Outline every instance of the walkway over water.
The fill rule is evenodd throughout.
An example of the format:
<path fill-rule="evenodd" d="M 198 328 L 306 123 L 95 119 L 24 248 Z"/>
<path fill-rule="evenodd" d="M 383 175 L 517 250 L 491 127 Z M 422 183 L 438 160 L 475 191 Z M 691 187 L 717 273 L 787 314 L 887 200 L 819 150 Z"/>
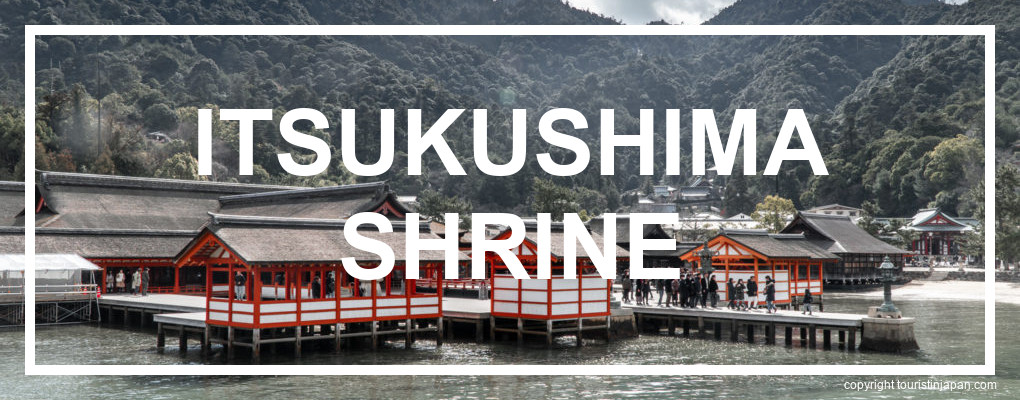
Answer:
<path fill-rule="evenodd" d="M 820 312 L 816 311 L 810 316 L 798 311 L 779 310 L 775 313 L 770 314 L 762 310 L 739 311 L 726 308 L 690 308 L 647 306 L 624 304 L 623 308 L 632 310 L 636 317 L 639 331 L 653 330 L 657 332 L 665 327 L 669 335 L 675 335 L 677 327 L 681 328 L 684 336 L 690 336 L 692 330 L 697 330 L 697 335 L 708 339 L 710 333 L 716 340 L 722 340 L 724 333 L 728 331 L 729 340 L 737 342 L 741 333 L 749 343 L 755 343 L 756 328 L 761 330 L 767 344 L 777 344 L 777 328 L 785 328 L 783 337 L 786 345 L 793 345 L 794 329 L 799 330 L 801 347 L 817 348 L 817 332 L 821 331 L 823 338 L 823 348 L 831 349 L 832 331 L 837 331 L 839 347 L 853 350 L 856 346 L 857 333 L 862 329 L 864 315 L 855 314 Z"/>

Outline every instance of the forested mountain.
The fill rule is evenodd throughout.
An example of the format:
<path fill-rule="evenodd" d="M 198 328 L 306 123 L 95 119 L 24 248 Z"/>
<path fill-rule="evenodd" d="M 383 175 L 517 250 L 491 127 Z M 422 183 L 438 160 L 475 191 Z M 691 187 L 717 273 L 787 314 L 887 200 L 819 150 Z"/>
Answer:
<path fill-rule="evenodd" d="M 641 108 L 656 109 L 655 131 L 664 132 L 664 109 L 678 108 L 687 122 L 692 108 L 713 108 L 724 136 L 735 108 L 758 108 L 758 166 L 763 169 L 787 108 L 805 108 L 831 175 L 815 178 L 806 163 L 785 165 L 780 178 L 734 176 L 727 191 L 740 190 L 725 203 L 727 214 L 751 211 L 758 200 L 777 191 L 802 207 L 837 202 L 854 206 L 870 200 L 886 215 L 903 216 L 930 204 L 968 215 L 978 203 L 969 190 L 980 182 L 983 129 L 983 49 L 980 38 L 948 36 L 926 37 L 740 37 L 415 37 L 227 36 L 111 37 L 44 37 L 36 41 L 38 168 L 142 176 L 195 177 L 196 108 L 274 108 L 276 121 L 255 124 L 255 176 L 238 176 L 236 123 L 215 122 L 214 179 L 313 185 L 387 179 L 400 193 L 415 194 L 427 188 L 468 201 L 476 209 L 530 213 L 535 177 L 569 188 L 587 188 L 577 206 L 595 214 L 621 207 L 620 193 L 658 183 L 681 184 L 690 177 L 689 142 L 682 139 L 683 175 L 664 176 L 664 135 L 656 135 L 656 176 L 639 176 L 637 150 L 618 150 L 616 176 L 599 175 L 599 109 L 614 108 L 616 133 L 638 133 Z M 103 1 L 16 0 L 0 3 L 0 50 L 6 55 L 0 68 L 1 180 L 21 177 L 23 44 L 20 26 L 30 24 L 613 24 L 619 22 L 551 0 L 432 2 L 363 0 L 339 2 L 320 0 L 251 2 Z M 1018 135 L 1018 7 L 1010 1 L 973 0 L 957 7 L 934 1 L 779 0 L 742 0 L 725 9 L 708 24 L 997 24 L 997 144 L 1006 160 Z M 529 149 L 524 171 L 509 177 L 487 177 L 474 169 L 470 111 L 445 134 L 469 175 L 449 177 L 436 155 L 427 152 L 423 176 L 407 175 L 405 109 L 423 109 L 423 121 L 435 121 L 446 109 L 489 109 L 490 158 L 498 164 L 509 160 L 511 109 L 528 109 Z M 551 177 L 538 167 L 534 154 L 548 150 L 535 128 L 542 112 L 555 107 L 575 108 L 587 117 L 590 128 L 572 133 L 589 143 L 593 155 L 588 170 L 574 177 Z M 306 179 L 289 175 L 278 166 L 276 153 L 296 151 L 281 138 L 277 124 L 283 112 L 300 106 L 321 110 L 331 123 L 328 130 L 313 132 L 331 143 L 334 158 L 328 173 Z M 393 170 L 380 177 L 354 177 L 340 163 L 340 109 L 356 109 L 358 157 L 364 163 L 379 157 L 379 109 L 396 108 L 397 151 Z"/>

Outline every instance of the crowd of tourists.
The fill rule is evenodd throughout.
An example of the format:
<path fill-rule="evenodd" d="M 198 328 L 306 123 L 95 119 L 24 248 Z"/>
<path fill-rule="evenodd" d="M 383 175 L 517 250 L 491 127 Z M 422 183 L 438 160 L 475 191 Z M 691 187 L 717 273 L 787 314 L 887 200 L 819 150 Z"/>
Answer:
<path fill-rule="evenodd" d="M 679 279 L 631 279 L 629 269 L 625 271 L 621 282 L 624 303 L 646 306 L 654 305 L 660 307 L 701 308 L 716 308 L 720 300 L 718 283 L 714 274 L 704 274 L 684 268 Z M 776 293 L 775 282 L 771 276 L 766 275 L 764 287 L 759 287 L 759 283 L 752 276 L 747 280 L 730 278 L 726 283 L 727 308 L 740 311 L 755 310 L 764 307 L 766 313 L 776 313 L 775 298 Z M 810 290 L 806 290 L 804 296 L 805 313 L 811 313 L 812 296 Z"/>

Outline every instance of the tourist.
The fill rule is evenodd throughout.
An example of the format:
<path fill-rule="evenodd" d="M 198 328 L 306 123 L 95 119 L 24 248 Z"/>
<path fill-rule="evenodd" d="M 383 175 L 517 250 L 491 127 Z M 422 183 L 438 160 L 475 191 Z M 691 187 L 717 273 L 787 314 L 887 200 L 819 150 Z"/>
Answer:
<path fill-rule="evenodd" d="M 681 306 L 678 302 L 679 295 L 680 289 L 680 283 L 679 279 L 671 279 L 671 301 L 674 306 Z"/>
<path fill-rule="evenodd" d="M 137 268 L 132 274 L 131 289 L 131 295 L 138 295 L 140 290 L 139 290 L 141 282 L 141 274 Z"/>
<path fill-rule="evenodd" d="M 735 284 L 733 278 L 729 278 L 727 282 L 727 289 L 726 294 L 727 292 L 728 308 L 731 309 L 736 309 L 735 296 Z"/>
<path fill-rule="evenodd" d="M 115 280 L 116 284 L 116 291 L 121 293 L 125 292 L 125 275 L 123 269 L 118 270 Z"/>
<path fill-rule="evenodd" d="M 711 299 L 711 306 L 713 309 L 717 308 L 717 304 L 719 300 L 718 289 L 718 284 L 716 281 L 716 277 L 713 273 L 710 277 L 708 281 L 708 293 Z"/>
<path fill-rule="evenodd" d="M 767 280 L 765 290 L 766 303 L 767 309 L 767 313 L 775 313 L 776 309 L 774 304 L 775 298 L 775 283 L 770 276 L 765 277 Z"/>
<path fill-rule="evenodd" d="M 813 315 L 811 308 L 813 302 L 813 298 L 810 289 L 805 289 L 805 293 L 803 297 L 803 303 L 805 308 L 802 314 L 806 313 L 809 315 Z"/>
<path fill-rule="evenodd" d="M 149 269 L 144 269 L 144 272 L 142 272 L 141 277 L 141 295 L 143 296 L 147 296 L 148 287 L 149 283 L 149 273 L 150 273 Z"/>
<path fill-rule="evenodd" d="M 697 308 L 700 298 L 701 298 L 702 288 L 701 284 L 702 280 L 700 274 L 696 274 L 692 280 L 692 296 L 690 304 L 691 308 Z"/>
<path fill-rule="evenodd" d="M 754 276 L 749 278 L 747 285 L 747 291 L 748 297 L 749 309 L 757 309 L 757 304 L 758 286 Z"/>
<path fill-rule="evenodd" d="M 665 300 L 666 304 L 665 305 L 667 308 L 670 307 L 670 302 L 672 298 L 673 294 L 672 279 L 663 279 L 661 281 L 664 286 L 665 290 Z"/>
<path fill-rule="evenodd" d="M 689 294 L 689 279 L 685 273 L 681 275 L 678 281 L 678 305 L 682 308 L 686 308 L 688 304 Z"/>
<path fill-rule="evenodd" d="M 651 280 L 646 278 L 643 282 L 643 290 L 642 288 L 644 299 L 644 303 L 645 305 L 649 305 L 651 296 Z"/>
<path fill-rule="evenodd" d="M 656 289 L 658 300 L 657 306 L 662 307 L 662 301 L 664 296 L 665 284 L 665 279 L 656 280 Z M 668 300 L 667 303 L 668 306 Z"/>
<path fill-rule="evenodd" d="M 113 293 L 114 289 L 114 282 L 115 284 L 114 276 L 113 272 L 112 271 L 108 271 L 106 278 L 106 293 Z"/>
<path fill-rule="evenodd" d="M 707 301 L 709 291 L 708 278 L 707 274 L 705 275 L 700 275 L 699 273 L 700 278 L 701 294 L 701 307 L 706 308 Z"/>
<path fill-rule="evenodd" d="M 311 284 L 312 298 L 320 298 L 321 295 L 321 291 L 322 287 L 319 276 L 315 276 Z"/>
<path fill-rule="evenodd" d="M 629 276 L 629 269 L 624 271 L 622 279 L 623 299 L 621 300 L 625 303 L 630 303 L 630 296 L 632 289 L 633 283 Z"/>
<path fill-rule="evenodd" d="M 734 287 L 734 291 L 735 299 L 737 303 L 737 309 L 741 310 L 745 309 L 746 305 L 744 302 L 744 295 L 745 285 L 742 279 L 738 279 L 738 281 Z"/>
<path fill-rule="evenodd" d="M 235 275 L 235 300 L 245 300 L 245 289 L 246 277 L 242 272 L 238 271 Z"/>
<path fill-rule="evenodd" d="M 327 276 L 326 281 L 326 297 L 331 298 L 335 297 L 335 283 L 334 272 L 330 272 Z"/>

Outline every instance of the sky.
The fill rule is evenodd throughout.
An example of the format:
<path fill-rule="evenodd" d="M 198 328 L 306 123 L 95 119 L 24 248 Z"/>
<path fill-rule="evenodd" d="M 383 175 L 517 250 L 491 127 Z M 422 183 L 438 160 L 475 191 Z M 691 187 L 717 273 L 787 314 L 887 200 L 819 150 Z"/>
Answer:
<path fill-rule="evenodd" d="M 714 16 L 721 10 L 735 2 L 735 0 L 563 0 L 578 9 L 587 10 L 619 20 L 626 24 L 643 24 L 660 19 L 672 24 L 700 24 Z M 959 4 L 968 0 L 947 0 L 948 3 Z"/>

